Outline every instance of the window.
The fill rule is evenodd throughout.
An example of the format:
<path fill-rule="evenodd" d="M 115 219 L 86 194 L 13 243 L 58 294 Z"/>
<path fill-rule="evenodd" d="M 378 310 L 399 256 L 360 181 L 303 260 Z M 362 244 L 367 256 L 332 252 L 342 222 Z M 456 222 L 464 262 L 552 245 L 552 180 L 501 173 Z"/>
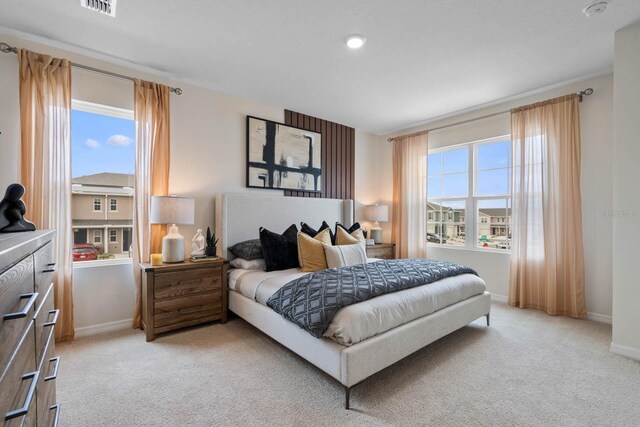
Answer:
<path fill-rule="evenodd" d="M 133 178 L 135 167 L 135 127 L 132 111 L 72 99 L 71 132 L 72 158 L 72 225 L 74 229 L 74 254 L 87 249 L 97 252 L 97 257 L 74 257 L 75 262 L 85 262 L 89 260 L 102 263 L 114 258 L 130 258 L 129 248 L 131 244 L 132 236 L 131 230 L 133 214 Z M 109 257 L 103 256 L 107 250 L 106 243 L 120 243 L 118 253 L 112 253 L 113 249 L 109 250 Z M 110 218 L 108 212 L 118 212 L 117 219 Z M 118 227 L 112 229 L 115 220 Z M 99 249 L 91 247 L 100 245 Z"/>
<path fill-rule="evenodd" d="M 509 137 L 499 137 L 445 149 L 431 150 L 428 157 L 428 193 L 427 242 L 456 247 L 506 250 L 510 249 L 511 231 L 511 143 Z"/>

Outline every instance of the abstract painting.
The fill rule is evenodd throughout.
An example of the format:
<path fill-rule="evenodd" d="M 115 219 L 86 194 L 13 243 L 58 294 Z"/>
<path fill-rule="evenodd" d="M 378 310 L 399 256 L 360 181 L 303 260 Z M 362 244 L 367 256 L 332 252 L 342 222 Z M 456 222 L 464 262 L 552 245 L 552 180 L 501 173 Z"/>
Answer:
<path fill-rule="evenodd" d="M 247 187 L 258 188 L 295 190 L 311 192 L 321 192 L 321 168 L 322 148 L 321 134 L 259 118 L 247 116 Z"/>

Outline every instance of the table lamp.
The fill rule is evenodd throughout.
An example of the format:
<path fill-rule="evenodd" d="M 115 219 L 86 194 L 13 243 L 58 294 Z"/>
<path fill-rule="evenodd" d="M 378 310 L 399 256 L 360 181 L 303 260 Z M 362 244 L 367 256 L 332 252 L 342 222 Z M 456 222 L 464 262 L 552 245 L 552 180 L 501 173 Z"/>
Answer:
<path fill-rule="evenodd" d="M 370 235 L 369 237 L 373 239 L 376 244 L 380 243 L 382 240 L 382 230 L 379 225 L 379 220 L 384 222 L 388 221 L 389 214 L 389 210 L 388 205 L 381 205 L 377 204 L 375 205 L 370 205 L 365 207 L 365 219 L 369 221 L 374 221 L 374 223 L 370 230 Z"/>
<path fill-rule="evenodd" d="M 163 263 L 176 263 L 183 262 L 185 257 L 184 237 L 180 234 L 176 224 L 186 224 L 190 225 L 194 224 L 195 199 L 191 198 L 171 196 L 152 196 L 151 203 L 151 213 L 150 224 L 166 224 L 170 225 L 168 233 L 163 239 L 162 250 L 162 259 Z"/>

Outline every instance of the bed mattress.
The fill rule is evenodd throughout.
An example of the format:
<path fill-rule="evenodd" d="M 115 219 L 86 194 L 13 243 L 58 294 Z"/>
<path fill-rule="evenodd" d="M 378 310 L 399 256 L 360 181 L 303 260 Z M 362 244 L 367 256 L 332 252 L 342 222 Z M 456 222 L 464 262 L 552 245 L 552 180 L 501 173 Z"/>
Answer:
<path fill-rule="evenodd" d="M 472 274 L 465 274 L 443 279 L 430 284 L 388 294 L 342 308 L 335 316 L 323 336 L 343 345 L 349 346 L 392 329 L 403 324 L 432 313 L 466 299 L 484 293 L 486 286 L 482 279 Z M 229 274 L 229 288 L 265 306 L 268 299 L 279 289 L 287 283 L 306 274 L 297 269 L 267 272 L 259 270 L 232 269 Z"/>

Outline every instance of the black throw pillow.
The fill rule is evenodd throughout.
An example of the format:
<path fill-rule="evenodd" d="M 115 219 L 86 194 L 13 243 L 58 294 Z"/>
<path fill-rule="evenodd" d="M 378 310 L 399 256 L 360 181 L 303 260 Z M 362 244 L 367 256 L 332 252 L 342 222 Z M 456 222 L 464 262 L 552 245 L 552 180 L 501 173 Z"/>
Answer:
<path fill-rule="evenodd" d="M 297 243 L 297 227 L 293 223 L 283 234 L 278 234 L 270 231 L 264 228 L 260 228 L 260 242 L 265 262 L 265 269 L 267 272 L 271 271 L 282 270 L 299 267 Z"/>
<path fill-rule="evenodd" d="M 300 231 L 312 237 L 314 237 L 318 234 L 326 229 L 329 229 L 330 236 L 332 244 L 335 244 L 335 235 L 326 221 L 323 221 L 320 228 L 317 231 L 309 226 L 309 225 L 303 222 L 301 224 L 301 229 Z"/>
<path fill-rule="evenodd" d="M 235 257 L 251 260 L 259 259 L 263 258 L 263 255 L 260 242 L 260 239 L 252 239 L 237 243 L 227 249 L 237 256 Z"/>
<path fill-rule="evenodd" d="M 341 224 L 337 222 L 336 221 L 335 232 L 336 233 L 337 233 L 338 227 L 343 228 L 349 234 L 350 234 L 357 230 L 361 228 L 360 224 L 357 222 L 355 222 L 352 226 L 348 228 Z"/>

